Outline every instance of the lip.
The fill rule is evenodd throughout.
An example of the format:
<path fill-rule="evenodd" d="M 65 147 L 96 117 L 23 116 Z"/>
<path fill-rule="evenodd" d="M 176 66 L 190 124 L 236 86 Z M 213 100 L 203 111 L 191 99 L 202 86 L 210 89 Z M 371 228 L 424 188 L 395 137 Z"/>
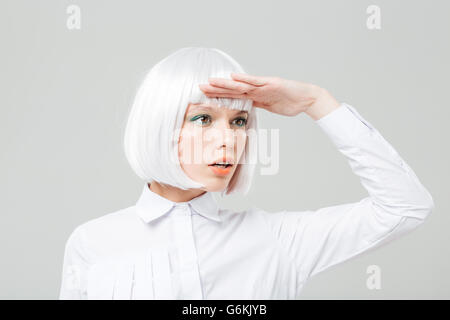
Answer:
<path fill-rule="evenodd" d="M 230 168 L 234 165 L 234 159 L 229 157 L 224 157 L 226 156 L 219 158 L 215 160 L 215 161 L 208 165 L 210 166 L 214 164 L 219 162 L 223 162 L 230 163 L 232 166 L 228 167 Z"/>
<path fill-rule="evenodd" d="M 213 172 L 215 174 L 221 176 L 225 176 L 229 174 L 234 165 L 232 165 L 226 168 L 223 168 L 217 167 L 213 165 L 209 165 L 209 167 Z"/>

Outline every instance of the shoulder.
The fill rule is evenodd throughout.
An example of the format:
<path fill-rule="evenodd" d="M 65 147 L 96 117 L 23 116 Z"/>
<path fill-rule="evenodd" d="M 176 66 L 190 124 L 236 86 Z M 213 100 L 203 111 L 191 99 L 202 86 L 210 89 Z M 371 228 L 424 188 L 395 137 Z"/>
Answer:
<path fill-rule="evenodd" d="M 123 226 L 135 221 L 136 220 L 134 207 L 130 206 L 113 212 L 108 213 L 92 219 L 88 220 L 81 224 L 76 227 L 74 231 L 78 230 L 78 232 L 87 233 L 100 233 L 114 230 L 114 229 L 119 227 L 123 228 Z"/>
<path fill-rule="evenodd" d="M 253 207 L 248 210 L 247 214 L 255 219 L 259 219 L 261 221 L 272 230 L 278 234 L 287 230 L 295 230 L 299 225 L 307 223 L 310 219 L 314 217 L 314 210 L 307 210 L 291 211 L 287 210 L 271 211 L 257 207 Z"/>
<path fill-rule="evenodd" d="M 137 223 L 136 225 L 137 218 L 133 207 L 128 207 L 112 212 L 108 213 L 86 221 L 80 224 L 74 228 L 67 239 L 66 246 L 75 247 L 82 251 L 87 255 L 93 258 L 98 254 L 98 252 L 112 244 L 114 239 L 119 237 L 128 231 L 126 230 L 135 231 Z"/>
<path fill-rule="evenodd" d="M 220 208 L 219 211 L 221 218 L 225 221 L 242 220 L 254 218 L 262 215 L 265 211 L 259 208 L 255 207 L 250 207 L 250 208 L 239 210 L 234 210 L 226 208 Z"/>

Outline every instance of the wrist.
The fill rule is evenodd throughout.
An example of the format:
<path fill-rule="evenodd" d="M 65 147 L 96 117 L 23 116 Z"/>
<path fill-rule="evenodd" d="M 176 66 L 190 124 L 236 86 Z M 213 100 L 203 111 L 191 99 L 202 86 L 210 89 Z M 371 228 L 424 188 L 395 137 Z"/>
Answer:
<path fill-rule="evenodd" d="M 326 89 L 319 87 L 314 88 L 315 94 L 315 99 L 314 103 L 309 106 L 305 112 L 309 116 L 316 121 L 335 110 L 341 105 Z"/>

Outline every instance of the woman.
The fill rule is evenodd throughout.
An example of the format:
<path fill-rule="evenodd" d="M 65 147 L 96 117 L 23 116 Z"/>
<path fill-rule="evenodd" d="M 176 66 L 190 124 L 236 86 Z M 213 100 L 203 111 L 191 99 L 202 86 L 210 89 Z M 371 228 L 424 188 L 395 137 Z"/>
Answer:
<path fill-rule="evenodd" d="M 66 244 L 60 293 L 60 299 L 296 299 L 307 279 L 330 267 L 390 241 L 419 226 L 434 208 L 433 199 L 408 165 L 374 127 L 350 105 L 338 102 L 327 90 L 315 85 L 273 77 L 249 76 L 233 58 L 218 49 L 189 47 L 178 50 L 155 65 L 147 75 L 138 91 L 128 119 L 124 142 L 126 156 L 133 170 L 146 183 L 136 205 L 87 221 L 74 229 Z M 295 116 L 303 112 L 313 119 L 345 157 L 369 195 L 357 202 L 321 208 L 317 210 L 268 212 L 256 207 L 238 212 L 218 208 L 212 192 L 247 194 L 250 186 L 255 165 L 255 141 L 248 138 L 257 128 L 256 108 L 287 116 Z"/>

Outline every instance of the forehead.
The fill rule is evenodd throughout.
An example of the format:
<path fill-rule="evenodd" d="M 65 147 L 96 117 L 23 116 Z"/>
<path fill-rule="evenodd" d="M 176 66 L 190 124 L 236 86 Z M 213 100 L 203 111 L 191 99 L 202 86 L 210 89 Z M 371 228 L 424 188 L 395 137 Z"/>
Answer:
<path fill-rule="evenodd" d="M 188 111 L 199 111 L 218 112 L 222 112 L 220 111 L 225 110 L 229 113 L 233 114 L 248 113 L 247 111 L 243 110 L 241 110 L 233 109 L 224 105 L 218 106 L 220 105 L 208 104 L 203 104 L 199 103 L 197 104 L 189 104 L 188 109 Z"/>

